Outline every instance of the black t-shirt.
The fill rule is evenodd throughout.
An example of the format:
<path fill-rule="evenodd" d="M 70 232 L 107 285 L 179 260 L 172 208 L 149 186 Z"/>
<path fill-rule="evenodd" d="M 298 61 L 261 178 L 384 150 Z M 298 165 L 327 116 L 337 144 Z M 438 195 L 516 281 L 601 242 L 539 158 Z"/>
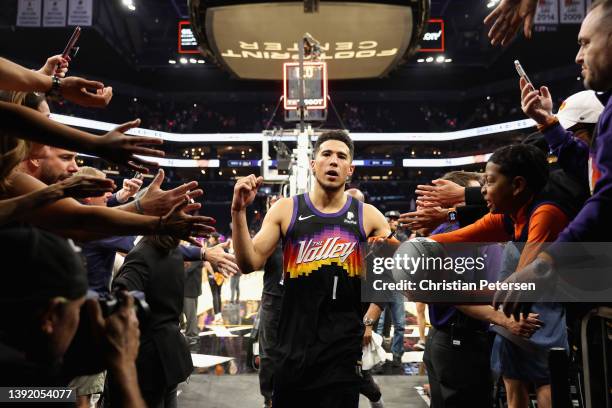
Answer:
<path fill-rule="evenodd" d="M 362 203 L 348 196 L 345 207 L 335 214 L 323 214 L 313 206 L 307 194 L 293 197 L 294 210 L 292 220 L 283 243 L 284 292 L 279 325 L 277 350 L 279 357 L 275 373 L 276 387 L 305 390 L 345 383 L 357 383 L 360 379 L 357 373 L 357 366 L 361 358 L 361 345 L 363 332 L 360 278 L 365 269 L 362 246 L 366 239 L 362 223 Z"/>

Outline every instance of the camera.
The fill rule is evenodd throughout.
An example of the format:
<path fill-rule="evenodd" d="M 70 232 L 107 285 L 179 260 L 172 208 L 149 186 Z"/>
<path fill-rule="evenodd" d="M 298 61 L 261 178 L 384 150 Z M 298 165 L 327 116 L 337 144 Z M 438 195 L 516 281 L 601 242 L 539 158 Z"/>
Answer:
<path fill-rule="evenodd" d="M 106 365 L 103 359 L 103 354 L 99 349 L 99 340 L 96 336 L 95 324 L 93 322 L 88 310 L 85 306 L 81 308 L 80 315 L 80 322 L 72 342 L 64 356 L 63 361 L 63 370 L 68 377 L 96 374 L 105 370 Z M 134 308 L 141 327 L 146 324 L 150 311 L 150 307 L 146 301 L 144 293 L 140 291 L 133 291 L 127 292 L 123 290 L 118 290 L 101 296 L 97 292 L 89 290 L 86 295 L 86 299 L 96 299 L 101 307 L 103 317 L 106 318 L 117 312 L 126 301 L 126 293 L 130 295 L 134 298 Z"/>
<path fill-rule="evenodd" d="M 104 318 L 108 317 L 117 311 L 125 302 L 127 298 L 122 294 L 125 292 L 115 291 L 108 294 L 100 295 L 92 291 L 87 293 L 87 298 L 92 298 L 97 299 L 102 311 Z M 130 291 L 126 293 L 134 298 L 134 308 L 139 321 L 142 324 L 146 319 L 150 311 L 149 305 L 146 301 L 144 292 L 139 291 Z"/>

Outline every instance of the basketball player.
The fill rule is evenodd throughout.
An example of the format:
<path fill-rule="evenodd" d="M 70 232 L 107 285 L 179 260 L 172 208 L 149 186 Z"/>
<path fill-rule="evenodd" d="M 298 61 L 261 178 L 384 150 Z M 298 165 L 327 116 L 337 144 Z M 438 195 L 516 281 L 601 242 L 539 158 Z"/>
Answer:
<path fill-rule="evenodd" d="M 360 246 L 369 236 L 387 237 L 391 231 L 383 215 L 373 206 L 359 202 L 344 193 L 347 178 L 355 171 L 352 163 L 354 148 L 351 138 L 343 131 L 329 131 L 321 135 L 315 144 L 311 166 L 315 181 L 311 192 L 280 200 L 269 210 L 257 235 L 251 241 L 246 216 L 246 209 L 253 201 L 263 181 L 262 177 L 248 176 L 238 180 L 234 189 L 232 209 L 233 237 L 237 261 L 242 271 L 260 270 L 268 257 L 272 254 L 279 240 L 283 239 L 283 270 L 284 290 L 276 349 L 279 355 L 274 377 L 273 407 L 277 408 L 314 407 L 358 407 L 362 345 L 371 342 L 372 323 L 379 317 L 381 309 L 372 303 L 363 317 L 361 313 L 360 276 L 365 273 L 364 254 Z"/>

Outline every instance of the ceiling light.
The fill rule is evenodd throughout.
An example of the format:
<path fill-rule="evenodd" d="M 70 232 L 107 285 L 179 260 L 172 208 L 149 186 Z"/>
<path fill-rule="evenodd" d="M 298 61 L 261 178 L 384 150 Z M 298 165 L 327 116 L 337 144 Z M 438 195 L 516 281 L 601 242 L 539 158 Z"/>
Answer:
<path fill-rule="evenodd" d="M 205 62 L 205 60 L 200 59 L 196 61 L 198 62 L 196 63 L 200 64 L 204 64 Z"/>
<path fill-rule="evenodd" d="M 416 62 L 421 63 L 425 61 L 425 59 L 421 58 L 420 58 L 416 60 L 418 61 Z"/>
<path fill-rule="evenodd" d="M 445 57 L 442 55 L 436 57 L 436 63 L 443 63 L 445 61 Z"/>
<path fill-rule="evenodd" d="M 191 58 L 190 57 L 189 62 L 193 64 L 197 63 L 197 60 L 195 58 Z"/>
<path fill-rule="evenodd" d="M 180 59 L 180 63 L 183 64 L 187 64 L 188 62 L 188 60 L 186 58 L 182 57 Z"/>
<path fill-rule="evenodd" d="M 430 63 L 431 62 L 435 59 L 434 58 L 430 56 L 431 57 L 428 57 L 426 58 L 426 62 Z"/>
<path fill-rule="evenodd" d="M 122 4 L 131 11 L 135 11 L 136 8 L 135 7 L 133 0 L 122 0 Z"/>
<path fill-rule="evenodd" d="M 446 58 L 444 62 L 447 63 L 449 63 L 453 61 L 452 58 Z"/>
<path fill-rule="evenodd" d="M 172 59 L 169 59 L 168 62 L 170 64 L 176 64 L 176 60 Z"/>

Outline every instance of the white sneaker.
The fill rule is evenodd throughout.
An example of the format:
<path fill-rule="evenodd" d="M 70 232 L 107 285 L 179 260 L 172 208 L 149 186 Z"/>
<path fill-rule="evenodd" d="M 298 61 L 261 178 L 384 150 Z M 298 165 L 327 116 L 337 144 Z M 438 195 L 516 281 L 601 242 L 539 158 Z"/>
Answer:
<path fill-rule="evenodd" d="M 425 342 L 424 342 L 420 340 L 415 344 L 414 343 L 413 349 L 419 351 L 424 351 L 425 349 Z"/>
<path fill-rule="evenodd" d="M 370 404 L 371 408 L 384 408 L 384 403 L 382 397 L 377 401 L 375 402 L 370 401 Z"/>

